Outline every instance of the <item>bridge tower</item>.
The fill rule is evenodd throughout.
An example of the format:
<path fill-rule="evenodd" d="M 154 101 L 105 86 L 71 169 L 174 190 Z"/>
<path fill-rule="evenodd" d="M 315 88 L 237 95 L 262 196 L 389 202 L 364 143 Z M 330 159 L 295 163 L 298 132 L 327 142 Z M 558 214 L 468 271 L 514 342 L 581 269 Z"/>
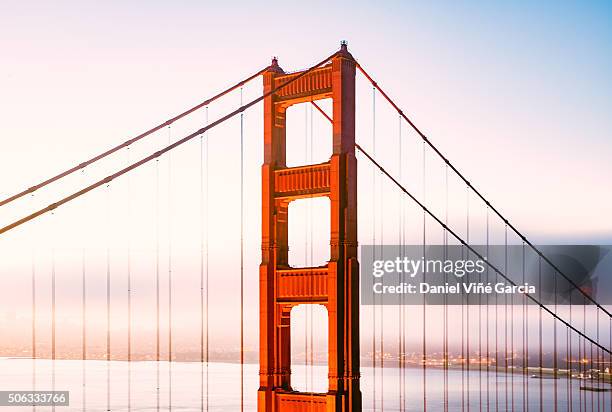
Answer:
<path fill-rule="evenodd" d="M 357 164 L 355 154 L 355 74 L 356 62 L 343 42 L 340 51 L 327 64 L 314 70 L 264 99 L 264 163 L 262 167 L 262 260 L 260 267 L 260 387 L 258 393 L 258 412 L 306 411 L 345 412 L 361 411 L 359 336 L 359 287 L 357 251 Z M 293 391 L 291 386 L 290 335 L 290 315 L 292 307 L 301 304 L 321 304 L 327 308 L 329 348 L 328 359 L 328 393 L 308 393 Z M 294 104 L 324 99 L 333 98 L 333 151 L 329 162 L 297 167 L 286 167 L 286 109 Z M 330 260 L 324 267 L 294 268 L 288 265 L 288 206 L 292 200 L 328 195 L 331 213 Z M 274 58 L 270 69 L 263 74 L 264 94 L 301 73 L 285 74 Z"/>

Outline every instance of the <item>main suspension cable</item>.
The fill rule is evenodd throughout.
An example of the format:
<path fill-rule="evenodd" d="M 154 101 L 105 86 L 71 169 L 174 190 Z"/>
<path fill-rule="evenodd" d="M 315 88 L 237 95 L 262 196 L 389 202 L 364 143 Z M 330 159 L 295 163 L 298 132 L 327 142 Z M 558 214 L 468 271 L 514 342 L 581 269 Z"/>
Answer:
<path fill-rule="evenodd" d="M 482 254 L 469 245 L 453 230 L 449 227 L 399 182 L 356 142 L 355 147 L 372 163 L 403 192 L 411 199 L 427 214 L 446 230 L 458 241 L 479 259 L 483 261 L 488 266 L 512 286 L 517 286 L 517 284 L 499 269 L 489 261 L 482 256 Z M 572 325 L 560 317 L 537 299 L 528 293 L 523 293 L 523 295 L 532 301 L 540 308 L 568 327 L 585 340 L 599 348 L 608 354 L 612 354 L 612 350 L 603 346 L 586 335 L 586 331 L 582 332 Z"/>
<path fill-rule="evenodd" d="M 0 207 L 10 203 L 26 195 L 34 192 L 44 187 L 92 164 L 107 157 L 112 154 L 135 143 L 140 140 L 168 126 L 218 99 L 249 82 L 264 73 L 269 67 L 269 66 L 260 70 L 256 73 L 239 82 L 208 99 L 196 105 L 174 117 L 160 124 L 133 138 L 129 139 L 118 145 L 79 164 L 33 186 L 0 201 Z"/>
<path fill-rule="evenodd" d="M 206 126 L 201 128 L 165 147 L 119 171 L 102 179 L 47 206 L 6 226 L 0 228 L 0 235 L 42 215 L 54 210 L 63 205 L 131 171 L 155 159 L 211 129 L 260 102 L 266 98 L 298 80 L 336 56 L 336 52 L 308 69 L 298 74 L 281 85 L 268 92 L 263 94 Z"/>
<path fill-rule="evenodd" d="M 355 66 L 381 94 L 420 137 L 453 171 L 507 226 L 529 246 L 548 264 L 577 290 L 589 301 L 596 306 L 609 317 L 612 318 L 612 314 L 598 303 L 585 291 L 581 288 L 569 277 L 563 272 L 532 243 L 479 192 L 471 183 L 442 153 L 416 125 L 404 113 L 399 107 L 381 88 L 378 84 L 365 70 L 357 61 Z"/>

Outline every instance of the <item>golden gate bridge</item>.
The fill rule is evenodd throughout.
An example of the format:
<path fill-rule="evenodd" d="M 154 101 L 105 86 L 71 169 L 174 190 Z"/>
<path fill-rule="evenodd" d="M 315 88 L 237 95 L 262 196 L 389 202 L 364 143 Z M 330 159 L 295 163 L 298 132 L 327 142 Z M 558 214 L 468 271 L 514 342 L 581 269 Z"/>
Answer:
<path fill-rule="evenodd" d="M 205 111 L 208 123 L 98 180 L 90 182 L 42 207 L 0 227 L 0 236 L 37 223 L 41 217 L 159 159 L 191 141 L 199 139 L 202 145 L 210 139 L 209 132 L 234 118 L 240 118 L 240 321 L 240 388 L 240 410 L 251 407 L 244 400 L 254 394 L 245 393 L 245 310 L 245 278 L 254 275 L 245 269 L 244 254 L 245 174 L 254 172 L 244 169 L 244 112 L 263 104 L 263 159 L 262 174 L 261 264 L 259 270 L 259 386 L 256 405 L 259 411 L 460 410 L 612 410 L 612 398 L 609 394 L 612 332 L 612 314 L 558 266 L 507 219 L 412 121 L 409 117 L 343 44 L 339 50 L 306 70 L 286 73 L 274 58 L 271 64 L 223 91 L 156 126 L 58 174 L 1 200 L 0 207 L 8 206 L 122 151 L 127 150 L 185 118 Z M 360 314 L 358 232 L 358 159 L 369 166 L 372 175 L 371 212 L 379 207 L 376 190 L 387 184 L 395 194 L 399 246 L 408 243 L 407 231 L 416 233 L 423 243 L 456 244 L 487 263 L 487 275 L 511 285 L 522 284 L 521 273 L 511 273 L 507 265 L 492 263 L 475 244 L 493 244 L 493 224 L 499 225 L 505 248 L 513 241 L 523 248 L 523 264 L 528 253 L 554 274 L 554 288 L 570 287 L 578 291 L 574 301 L 546 304 L 538 293 L 523 293 L 519 302 L 487 303 L 477 307 L 445 305 L 438 311 L 425 305 L 388 307 L 378 303 L 371 306 L 371 346 L 367 355 L 360 337 Z M 323 305 L 328 313 L 327 392 L 297 391 L 292 380 L 291 310 L 302 305 Z M 330 199 L 329 261 L 322 266 L 295 267 L 289 260 L 289 206 L 294 201 L 321 197 Z M 297 104 L 306 104 L 332 126 L 332 152 L 328 161 L 298 166 L 287 166 L 287 109 Z M 199 410 L 216 410 L 209 403 L 209 360 L 209 318 L 215 315 L 209 303 L 207 234 L 200 239 L 200 337 L 201 389 Z M 379 98 L 395 112 L 398 129 L 395 165 L 377 158 L 377 147 L 391 144 L 389 136 L 376 140 L 377 102 Z M 356 140 L 356 77 L 361 75 L 372 90 L 371 142 Z M 403 169 L 407 135 L 404 129 L 412 131 L 420 141 L 422 153 L 422 194 L 408 188 L 411 177 Z M 467 201 L 463 227 L 450 223 L 448 181 L 451 176 L 459 182 Z M 427 196 L 427 160 L 442 168 L 445 207 L 437 208 Z M 167 360 L 173 363 L 172 310 L 173 296 L 172 247 L 168 245 L 168 311 Z M 163 360 L 160 327 L 160 263 L 158 238 L 155 278 L 156 296 L 156 324 L 155 361 Z M 107 255 L 105 361 L 111 362 L 111 273 Z M 209 123 L 208 107 L 239 90 L 240 104 Z M 53 266 L 51 284 L 51 359 L 56 360 L 56 274 Z M 131 273 L 127 274 L 127 362 L 132 362 L 132 304 Z M 36 276 L 32 274 L 32 329 L 31 357 L 37 359 Z M 461 356 L 452 357 L 449 343 L 453 338 L 455 311 L 461 312 Z M 478 242 L 472 226 L 476 207 L 484 208 L 486 242 Z M 372 223 L 372 245 L 383 245 L 382 219 L 374 213 L 362 225 Z M 242 88 L 262 76 L 263 94 L 244 103 Z M 86 276 L 83 270 L 82 360 L 88 359 L 86 343 Z M 386 338 L 384 313 L 393 312 L 397 319 L 393 344 Z M 441 322 L 442 335 L 433 344 L 426 331 L 431 322 Z M 208 181 L 208 149 L 200 164 L 200 179 Z M 125 407 L 113 404 L 108 371 L 106 410 Z M 410 358 L 408 346 L 413 339 L 420 340 L 420 353 Z M 421 370 L 418 389 L 406 377 L 412 370 Z M 391 366 L 400 371 L 390 380 L 383 371 Z M 408 205 L 416 210 L 416 220 L 405 216 Z M 397 357 L 386 357 L 385 347 L 395 347 Z M 157 410 L 160 406 L 160 380 L 157 369 Z M 552 359 L 545 360 L 545 345 L 552 346 Z M 318 102 L 331 99 L 331 113 Z M 421 392 L 417 404 L 407 393 Z M 201 217 L 202 234 L 207 230 L 207 218 Z M 200 204 L 208 201 L 200 186 Z M 434 357 L 428 347 L 442 347 Z M 169 391 L 168 409 L 172 408 L 172 387 Z M 433 400 L 431 389 L 443 395 Z M 367 391 L 361 386 L 364 379 L 368 380 Z M 368 362 L 368 372 L 364 374 L 363 362 Z M 553 379 L 553 385 L 544 385 L 547 378 Z M 535 341 L 536 353 L 528 354 Z M 440 373 L 432 378 L 431 369 Z M 586 324 L 595 322 L 596 330 Z M 477 336 L 471 336 L 476 324 Z"/>

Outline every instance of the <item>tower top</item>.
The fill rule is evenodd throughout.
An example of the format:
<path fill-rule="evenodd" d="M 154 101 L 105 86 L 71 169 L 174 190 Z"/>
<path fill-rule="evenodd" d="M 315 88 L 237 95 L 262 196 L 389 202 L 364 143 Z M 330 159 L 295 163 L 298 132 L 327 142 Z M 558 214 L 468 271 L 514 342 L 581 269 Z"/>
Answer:
<path fill-rule="evenodd" d="M 351 54 L 348 50 L 348 43 L 345 39 L 340 42 L 340 49 L 337 54 L 338 55 L 345 58 L 349 59 L 354 60 L 353 56 Z"/>
<path fill-rule="evenodd" d="M 271 62 L 270 67 L 269 65 L 268 71 L 270 71 L 278 73 L 284 73 L 284 72 L 278 63 L 278 59 L 277 56 L 273 56 Z"/>

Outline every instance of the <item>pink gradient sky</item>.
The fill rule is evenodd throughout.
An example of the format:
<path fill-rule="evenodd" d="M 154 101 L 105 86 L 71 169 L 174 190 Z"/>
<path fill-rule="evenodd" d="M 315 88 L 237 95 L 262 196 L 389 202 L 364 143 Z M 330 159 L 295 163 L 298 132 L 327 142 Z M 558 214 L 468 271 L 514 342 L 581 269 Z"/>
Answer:
<path fill-rule="evenodd" d="M 0 139 L 0 196 L 10 195 L 174 115 L 266 65 L 274 54 L 287 71 L 306 67 L 336 49 L 340 39 L 347 39 L 352 53 L 459 169 L 534 242 L 573 243 L 611 243 L 612 234 L 610 178 L 612 174 L 612 85 L 612 30 L 609 26 L 610 6 L 506 5 L 474 2 L 458 6 L 453 3 L 423 4 L 348 2 L 344 3 L 310 2 L 304 7 L 264 4 L 130 2 L 64 2 L 60 5 L 43 2 L 3 2 L 0 20 Z M 155 219 L 155 165 L 151 165 L 83 199 L 0 239 L 3 284 L 0 316 L 29 318 L 31 254 L 35 249 L 41 317 L 48 302 L 51 249 L 55 254 L 65 333 L 79 320 L 81 251 L 85 244 L 90 283 L 92 325 L 103 325 L 103 296 L 107 234 L 111 248 L 116 322 L 124 318 L 126 250 L 131 245 L 136 319 L 143 331 L 153 328 L 151 306 L 156 224 L 160 226 L 163 283 L 167 273 L 168 225 L 171 225 L 176 302 L 175 323 L 187 346 L 195 327 L 192 317 L 199 300 L 199 143 L 195 141 L 173 153 L 171 203 L 167 191 L 167 159 L 160 161 L 160 217 Z M 238 187 L 238 120 L 210 133 L 210 215 L 211 305 L 229 312 L 214 325 L 219 341 L 236 337 L 225 325 L 237 321 Z M 259 252 L 259 167 L 261 163 L 261 106 L 246 114 L 246 237 L 247 306 L 255 309 Z M 372 237 L 372 207 L 385 217 L 385 241 L 395 242 L 397 194 L 389 187 L 377 188 L 383 200 L 371 205 L 371 168 L 360 165 L 360 242 L 367 243 Z M 4 224 L 128 162 L 126 150 L 110 161 L 0 211 Z M 397 116 L 377 99 L 377 158 L 397 173 Z M 420 194 L 421 145 L 405 126 L 405 182 Z M 371 90 L 362 79 L 358 81 L 358 141 L 371 148 Z M 296 107 L 290 118 L 297 142 L 290 155 L 303 163 L 304 127 L 311 111 Z M 130 151 L 129 158 L 135 160 L 168 142 L 167 130 Z M 172 140 L 203 125 L 204 113 L 200 112 L 172 129 Z M 238 104 L 240 98 L 234 94 L 210 109 L 211 121 Z M 252 345 L 257 331 L 257 311 L 248 311 L 247 329 Z M 465 198 L 457 201 L 450 220 L 461 227 Z M 261 93 L 258 80 L 244 89 L 245 102 Z M 324 120 L 313 119 L 314 137 L 330 132 Z M 428 186 L 428 197 L 440 212 L 441 191 Z M 295 235 L 295 254 L 305 259 L 302 236 Z M 315 140 L 315 157 L 325 160 L 327 147 Z M 441 182 L 439 169 L 429 185 Z M 296 215 L 306 224 L 304 209 Z M 314 239 L 325 239 L 324 229 Z M 315 250 L 323 260 L 325 249 Z"/>

